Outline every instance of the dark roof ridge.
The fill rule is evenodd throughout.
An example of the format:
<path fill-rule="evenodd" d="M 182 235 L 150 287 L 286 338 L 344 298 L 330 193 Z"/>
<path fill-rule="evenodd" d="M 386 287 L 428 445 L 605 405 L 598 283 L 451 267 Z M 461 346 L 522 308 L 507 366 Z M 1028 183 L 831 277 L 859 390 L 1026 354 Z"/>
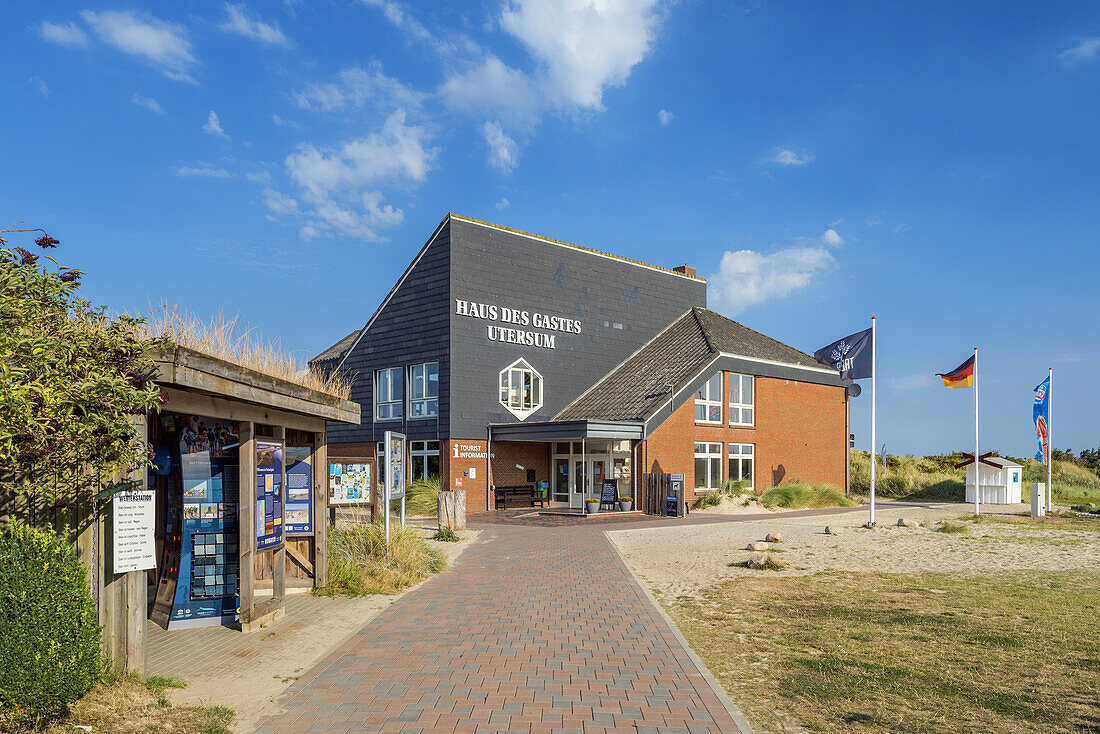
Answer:
<path fill-rule="evenodd" d="M 716 353 L 720 351 L 711 335 L 709 330 L 702 320 L 702 313 L 707 310 L 697 306 L 693 306 L 692 311 L 696 322 L 708 346 L 710 353 Z"/>
<path fill-rule="evenodd" d="M 824 365 L 820 365 L 812 355 L 775 338 L 751 328 L 740 322 L 730 318 L 710 309 L 702 309 L 700 310 L 725 320 L 731 322 L 741 328 L 773 343 L 789 349 L 807 358 L 815 365 L 824 367 Z"/>

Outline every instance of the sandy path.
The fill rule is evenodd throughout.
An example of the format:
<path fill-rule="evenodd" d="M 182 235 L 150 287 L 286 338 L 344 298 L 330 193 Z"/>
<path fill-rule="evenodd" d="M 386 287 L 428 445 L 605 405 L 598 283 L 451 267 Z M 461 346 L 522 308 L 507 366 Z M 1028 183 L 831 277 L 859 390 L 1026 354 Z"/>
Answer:
<path fill-rule="evenodd" d="M 827 517 L 789 517 L 753 514 L 745 521 L 665 528 L 611 531 L 607 534 L 646 585 L 668 598 L 698 594 L 701 589 L 727 579 L 761 573 L 727 563 L 744 561 L 755 554 L 743 549 L 750 541 L 762 541 L 768 532 L 780 532 L 784 542 L 775 546 L 783 551 L 779 556 L 791 566 L 778 574 L 808 574 L 828 569 L 892 572 L 1095 568 L 1100 566 L 1100 534 L 1070 530 L 1033 529 L 1026 526 L 995 523 L 971 524 L 968 534 L 946 534 L 931 528 L 941 520 L 960 517 L 971 511 L 968 505 L 940 503 L 904 507 L 892 502 L 879 502 L 877 514 L 878 530 L 869 530 L 859 527 L 869 519 L 866 507 Z M 1025 512 L 1025 505 L 1010 505 L 986 510 L 1006 514 Z M 899 516 L 923 522 L 927 525 L 915 528 L 895 527 Z M 825 525 L 842 528 L 842 535 L 824 535 Z"/>

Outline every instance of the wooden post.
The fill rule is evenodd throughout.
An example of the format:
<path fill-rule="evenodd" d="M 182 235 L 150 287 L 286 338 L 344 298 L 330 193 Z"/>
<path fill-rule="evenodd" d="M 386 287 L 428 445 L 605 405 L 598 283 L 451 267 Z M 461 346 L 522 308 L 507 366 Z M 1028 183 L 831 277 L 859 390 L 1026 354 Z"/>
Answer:
<path fill-rule="evenodd" d="M 253 550 L 256 542 L 254 517 L 256 496 L 255 477 L 255 427 L 252 421 L 239 421 L 239 428 L 239 538 L 238 542 L 239 554 L 238 572 L 240 607 L 240 618 L 242 627 L 251 621 L 254 608 L 254 591 Z"/>
<path fill-rule="evenodd" d="M 273 551 L 273 599 L 275 607 L 281 606 L 282 601 L 285 597 L 286 557 L 286 546 L 287 542 L 285 518 L 286 486 L 286 432 L 284 426 L 276 426 L 275 431 L 275 438 L 282 442 L 283 452 L 283 469 L 281 481 L 281 493 L 280 504 L 283 513 L 282 542 L 277 549 Z"/>
<path fill-rule="evenodd" d="M 440 529 L 446 527 L 456 531 L 466 530 L 466 492 L 463 488 L 458 490 L 442 490 L 438 496 L 438 524 Z"/>
<path fill-rule="evenodd" d="M 329 475 L 326 431 L 314 432 L 313 461 L 313 506 L 314 528 L 314 587 L 322 587 L 327 585 L 327 537 L 328 523 Z"/>

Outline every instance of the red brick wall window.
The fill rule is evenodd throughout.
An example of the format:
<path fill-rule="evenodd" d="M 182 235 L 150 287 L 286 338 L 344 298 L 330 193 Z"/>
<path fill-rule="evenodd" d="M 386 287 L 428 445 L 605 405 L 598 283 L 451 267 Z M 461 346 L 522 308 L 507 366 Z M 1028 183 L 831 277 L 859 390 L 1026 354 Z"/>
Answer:
<path fill-rule="evenodd" d="M 723 446 L 721 443 L 698 442 L 694 443 L 695 458 L 695 490 L 707 490 L 720 488 L 722 481 L 722 450 Z"/>
<path fill-rule="evenodd" d="M 753 426 L 755 421 L 754 396 L 754 376 L 730 373 L 730 390 L 729 421 L 731 425 Z"/>
<path fill-rule="evenodd" d="M 716 423 L 721 423 L 722 385 L 722 373 L 718 372 L 699 388 L 695 397 L 695 422 Z"/>
<path fill-rule="evenodd" d="M 754 489 L 754 444 L 745 444 L 729 443 L 728 480 L 748 480 L 747 489 Z"/>

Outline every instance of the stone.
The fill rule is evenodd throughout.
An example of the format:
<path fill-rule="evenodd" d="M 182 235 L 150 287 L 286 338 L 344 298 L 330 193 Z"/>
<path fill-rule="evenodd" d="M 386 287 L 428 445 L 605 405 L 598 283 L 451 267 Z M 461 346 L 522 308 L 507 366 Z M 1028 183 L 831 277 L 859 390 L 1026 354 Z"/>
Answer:
<path fill-rule="evenodd" d="M 896 526 L 901 527 L 914 528 L 919 527 L 919 523 L 915 520 L 904 518 L 899 518 Z"/>
<path fill-rule="evenodd" d="M 768 533 L 765 538 L 765 541 L 769 543 L 781 543 L 782 539 L 781 534 L 777 533 Z"/>
<path fill-rule="evenodd" d="M 746 566 L 751 569 L 764 569 L 777 570 L 782 567 L 786 567 L 788 564 L 785 560 L 778 558 L 773 554 L 765 554 L 757 554 L 753 556 L 746 562 Z"/>
<path fill-rule="evenodd" d="M 840 527 L 834 526 L 826 526 L 825 530 L 825 534 L 830 535 L 841 535 L 843 531 Z"/>
<path fill-rule="evenodd" d="M 755 541 L 748 544 L 746 550 L 757 552 L 766 551 L 769 549 L 769 544 L 765 542 Z"/>

